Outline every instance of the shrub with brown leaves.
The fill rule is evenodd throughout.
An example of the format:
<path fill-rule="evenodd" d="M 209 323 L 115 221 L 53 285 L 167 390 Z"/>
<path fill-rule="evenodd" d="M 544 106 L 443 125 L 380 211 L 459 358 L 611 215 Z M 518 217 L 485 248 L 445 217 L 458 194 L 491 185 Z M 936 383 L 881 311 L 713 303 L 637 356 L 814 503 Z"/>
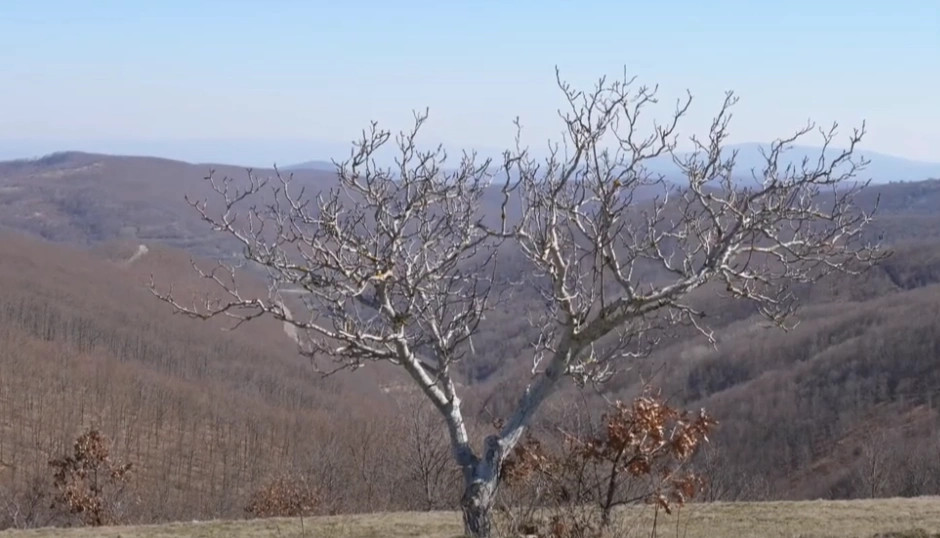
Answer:
<path fill-rule="evenodd" d="M 547 525 L 540 526 L 539 536 L 555 538 L 598 536 L 610 526 L 612 512 L 617 506 L 637 502 L 652 503 L 670 513 L 674 505 L 681 505 L 696 495 L 704 484 L 703 477 L 688 469 L 689 463 L 717 423 L 703 409 L 697 413 L 684 412 L 669 406 L 659 394 L 648 391 L 630 403 L 614 402 L 591 434 L 562 433 L 562 440 L 553 451 L 531 434 L 518 444 L 502 469 L 503 479 L 510 488 L 529 488 L 531 507 L 523 518 L 525 527 L 531 531 L 533 515 L 546 508 L 551 509 Z"/>
<path fill-rule="evenodd" d="M 119 512 L 124 500 L 125 488 L 130 478 L 132 464 L 113 462 L 110 453 L 110 441 L 96 429 L 89 429 L 75 440 L 71 454 L 49 461 L 49 465 L 54 469 L 53 484 L 57 491 L 53 499 L 52 508 L 64 509 L 67 513 L 78 517 L 84 525 L 96 526 L 119 523 Z"/>
<path fill-rule="evenodd" d="M 255 518 L 308 516 L 313 514 L 320 503 L 320 497 L 316 490 L 308 484 L 306 480 L 301 477 L 291 476 L 280 476 L 267 483 L 252 495 L 244 511 L 251 517 Z"/>

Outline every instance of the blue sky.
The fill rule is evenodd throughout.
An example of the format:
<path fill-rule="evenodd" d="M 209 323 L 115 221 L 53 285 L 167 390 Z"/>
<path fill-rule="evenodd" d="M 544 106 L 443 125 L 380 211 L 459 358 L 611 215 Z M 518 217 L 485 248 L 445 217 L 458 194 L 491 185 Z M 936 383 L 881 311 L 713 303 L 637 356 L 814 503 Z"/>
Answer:
<path fill-rule="evenodd" d="M 528 141 L 537 145 L 561 131 L 556 114 L 561 97 L 554 85 L 554 65 L 574 84 L 585 86 L 602 74 L 620 75 L 624 68 L 644 83 L 659 83 L 666 104 L 689 89 L 696 98 L 682 134 L 701 133 L 728 88 L 741 96 L 732 130 L 732 142 L 765 141 L 795 129 L 811 118 L 824 124 L 837 120 L 847 129 L 866 118 L 870 132 L 863 147 L 915 159 L 940 160 L 940 8 L 935 1 L 812 1 L 478 2 L 321 2 L 294 0 L 82 1 L 7 0 L 0 3 L 0 61 L 6 81 L 0 87 L 0 158 L 28 156 L 64 149 L 153 154 L 196 161 L 226 161 L 257 165 L 327 158 L 345 153 L 349 141 L 373 119 L 394 130 L 406 127 L 413 109 L 430 107 L 431 119 L 423 140 L 453 147 L 502 148 L 513 140 L 512 118 L 520 115 Z"/>

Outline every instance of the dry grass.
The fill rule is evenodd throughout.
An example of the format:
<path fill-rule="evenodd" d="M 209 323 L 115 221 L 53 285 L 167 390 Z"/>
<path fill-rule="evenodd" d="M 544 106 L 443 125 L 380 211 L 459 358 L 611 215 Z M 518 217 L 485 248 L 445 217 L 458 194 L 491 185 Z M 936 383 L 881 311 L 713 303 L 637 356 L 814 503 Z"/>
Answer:
<path fill-rule="evenodd" d="M 658 515 L 657 536 L 689 538 L 735 537 L 788 538 L 858 537 L 925 538 L 940 534 L 940 497 L 922 497 L 911 499 L 887 499 L 868 501 L 824 501 L 749 503 L 718 503 L 687 506 L 675 516 Z M 0 537 L 19 538 L 44 538 L 61 536 L 65 538 L 198 538 L 298 538 L 302 537 L 373 538 L 425 537 L 432 538 L 451 538 L 461 535 L 460 515 L 452 512 L 396 513 L 325 517 L 306 519 L 280 519 L 178 523 L 163 525 L 107 528 L 45 529 L 0 532 Z M 648 507 L 634 507 L 623 511 L 618 536 L 648 537 L 653 529 L 653 510 Z"/>
<path fill-rule="evenodd" d="M 417 537 L 451 538 L 460 534 L 461 526 L 459 514 L 451 512 L 417 513 L 400 512 L 395 513 L 324 517 L 304 519 L 296 518 L 277 518 L 242 521 L 214 521 L 126 527 L 60 529 L 43 529 L 0 532 L 0 536 L 14 538 L 46 538 L 62 536 L 68 538 L 238 538 L 275 538 L 328 537 L 333 538 L 372 537 L 376 538 Z"/>

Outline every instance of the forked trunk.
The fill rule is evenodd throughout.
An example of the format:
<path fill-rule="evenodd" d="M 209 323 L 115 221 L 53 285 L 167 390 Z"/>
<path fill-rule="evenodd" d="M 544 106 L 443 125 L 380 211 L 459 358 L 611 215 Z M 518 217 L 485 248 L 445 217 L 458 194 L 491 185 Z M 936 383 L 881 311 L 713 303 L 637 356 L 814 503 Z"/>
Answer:
<path fill-rule="evenodd" d="M 489 538 L 494 536 L 492 526 L 492 509 L 495 497 L 495 484 L 477 482 L 466 488 L 462 502 L 464 525 L 466 535 L 475 538 Z"/>
<path fill-rule="evenodd" d="M 496 495 L 499 483 L 499 475 L 501 459 L 495 438 L 490 438 L 484 459 L 477 461 L 469 468 L 464 469 L 465 487 L 461 503 L 464 521 L 465 535 L 476 538 L 489 538 L 494 536 L 492 518 Z"/>

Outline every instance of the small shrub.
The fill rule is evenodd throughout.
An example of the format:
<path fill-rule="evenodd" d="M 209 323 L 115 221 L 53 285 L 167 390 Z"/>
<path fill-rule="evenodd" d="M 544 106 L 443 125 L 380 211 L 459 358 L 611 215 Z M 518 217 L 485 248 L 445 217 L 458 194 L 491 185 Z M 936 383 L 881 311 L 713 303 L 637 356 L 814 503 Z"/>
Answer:
<path fill-rule="evenodd" d="M 527 508 L 520 509 L 518 504 L 503 511 L 510 516 L 511 532 L 537 535 L 546 538 L 580 538 L 600 536 L 611 528 L 613 511 L 617 506 L 643 501 L 671 513 L 674 506 L 681 505 L 696 495 L 704 486 L 704 478 L 687 467 L 702 444 L 708 441 L 707 435 L 717 423 L 703 410 L 694 414 L 673 409 L 659 395 L 648 392 L 629 403 L 615 402 L 601 420 L 596 433 L 576 435 L 564 432 L 561 447 L 552 451 L 532 435 L 517 445 L 501 471 L 509 488 L 528 488 Z"/>
<path fill-rule="evenodd" d="M 62 509 L 69 514 L 76 516 L 84 525 L 97 526 L 119 523 L 119 514 L 125 495 L 125 488 L 129 481 L 132 464 L 113 462 L 110 455 L 110 441 L 96 429 L 91 429 L 77 437 L 71 454 L 49 461 L 49 465 L 54 469 L 53 485 L 57 492 L 53 499 L 52 508 Z"/>
<path fill-rule="evenodd" d="M 290 476 L 281 476 L 267 483 L 252 495 L 244 511 L 251 517 L 255 518 L 308 516 L 313 514 L 320 502 L 319 494 L 302 478 Z"/>

